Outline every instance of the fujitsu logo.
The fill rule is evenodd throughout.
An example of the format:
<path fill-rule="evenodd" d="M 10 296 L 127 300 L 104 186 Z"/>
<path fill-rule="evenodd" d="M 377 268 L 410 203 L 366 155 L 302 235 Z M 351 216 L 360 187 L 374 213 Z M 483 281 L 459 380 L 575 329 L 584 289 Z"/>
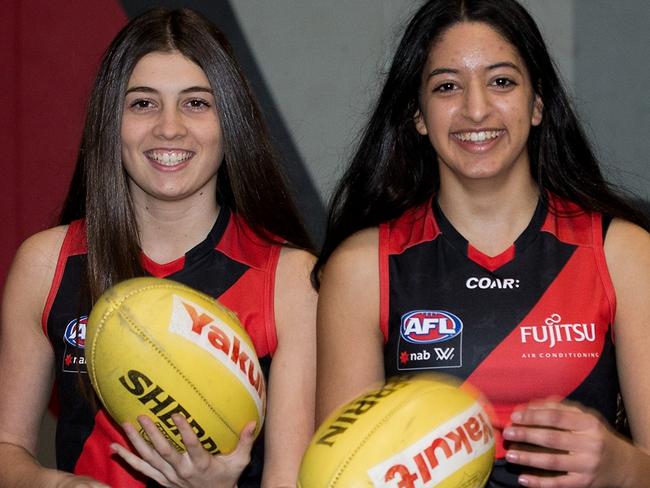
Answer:
<path fill-rule="evenodd" d="M 596 336 L 595 323 L 562 323 L 561 315 L 554 313 L 545 320 L 545 325 L 524 326 L 520 327 L 521 342 L 526 343 L 533 342 L 547 344 L 551 349 L 555 347 L 557 343 L 564 342 L 595 342 Z"/>

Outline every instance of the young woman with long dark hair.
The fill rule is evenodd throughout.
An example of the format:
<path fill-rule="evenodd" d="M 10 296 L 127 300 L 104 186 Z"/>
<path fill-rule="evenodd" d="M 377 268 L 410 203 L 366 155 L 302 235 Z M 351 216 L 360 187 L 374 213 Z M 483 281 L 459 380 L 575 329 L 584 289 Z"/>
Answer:
<path fill-rule="evenodd" d="M 647 380 L 650 340 L 645 326 L 650 315 L 650 240 L 646 219 L 604 180 L 533 19 L 516 0 L 429 0 L 413 16 L 398 47 L 379 98 L 348 169 L 333 196 L 325 245 L 314 274 L 319 279 L 317 420 L 321 420 L 337 406 L 391 376 L 428 370 L 452 374 L 480 389 L 493 404 L 498 456 L 488 486 L 644 486 L 650 478 L 650 384 Z M 629 423 L 632 441 L 616 434 L 624 412 Z"/>
<path fill-rule="evenodd" d="M 0 486 L 152 486 L 157 482 L 165 486 L 288 486 L 295 483 L 300 458 L 313 430 L 315 362 L 315 293 L 308 275 L 313 263 L 312 246 L 284 182 L 256 102 L 224 36 L 209 21 L 189 10 L 152 9 L 133 20 L 115 37 L 103 58 L 91 96 L 76 168 L 59 226 L 31 236 L 19 249 L 6 285 L 2 311 L 0 398 Z M 82 358 L 85 320 L 93 303 L 107 288 L 123 280 L 146 274 L 180 281 L 217 298 L 236 313 L 251 336 L 268 380 L 268 406 L 264 432 L 253 445 L 253 425 L 247 425 L 233 454 L 213 456 L 202 448 L 184 418 L 175 419 L 189 449 L 183 456 L 170 448 L 150 420 L 141 421 L 155 448 L 143 441 L 133 426 L 125 426 L 126 436 L 94 401 Z M 40 419 L 49 399 L 54 378 L 58 402 L 57 470 L 43 469 L 33 458 Z"/>

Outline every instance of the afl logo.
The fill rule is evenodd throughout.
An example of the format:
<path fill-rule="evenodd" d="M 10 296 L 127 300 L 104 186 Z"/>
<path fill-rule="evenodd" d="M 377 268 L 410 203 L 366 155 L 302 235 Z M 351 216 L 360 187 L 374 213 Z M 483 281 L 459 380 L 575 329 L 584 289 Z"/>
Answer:
<path fill-rule="evenodd" d="M 401 322 L 400 333 L 402 338 L 410 343 L 421 344 L 436 343 L 446 341 L 457 336 L 461 333 L 463 326 L 462 321 L 455 315 L 449 312 L 438 310 L 419 310 L 412 311 L 402 316 Z"/>
<path fill-rule="evenodd" d="M 69 344 L 77 348 L 84 348 L 85 344 L 85 340 L 87 320 L 88 316 L 81 316 L 78 321 L 76 318 L 69 322 L 65 329 L 64 336 L 65 341 Z"/>

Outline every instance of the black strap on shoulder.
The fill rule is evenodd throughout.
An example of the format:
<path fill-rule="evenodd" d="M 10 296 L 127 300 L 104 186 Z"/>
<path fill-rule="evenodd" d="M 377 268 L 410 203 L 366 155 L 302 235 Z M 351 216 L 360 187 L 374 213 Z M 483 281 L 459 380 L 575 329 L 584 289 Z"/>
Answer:
<path fill-rule="evenodd" d="M 613 219 L 613 216 L 608 214 L 603 214 L 602 217 L 602 230 L 603 242 L 605 238 L 609 227 Z"/>

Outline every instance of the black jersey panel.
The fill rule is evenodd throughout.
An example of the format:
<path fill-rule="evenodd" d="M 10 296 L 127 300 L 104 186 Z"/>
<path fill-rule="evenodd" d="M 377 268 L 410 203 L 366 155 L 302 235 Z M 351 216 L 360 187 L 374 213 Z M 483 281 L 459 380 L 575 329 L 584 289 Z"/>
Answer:
<path fill-rule="evenodd" d="M 445 372 L 466 379 L 480 363 L 522 320 L 539 299 L 572 256 L 575 246 L 559 242 L 551 234 L 539 233 L 536 239 L 522 250 L 515 260 L 494 271 L 489 271 L 469 259 L 441 235 L 437 239 L 408 249 L 403 253 L 389 257 L 390 291 L 389 333 L 385 349 L 385 371 L 388 376 L 421 369 L 445 369 Z M 540 254 L 544 255 L 545 269 L 539 269 Z"/>

